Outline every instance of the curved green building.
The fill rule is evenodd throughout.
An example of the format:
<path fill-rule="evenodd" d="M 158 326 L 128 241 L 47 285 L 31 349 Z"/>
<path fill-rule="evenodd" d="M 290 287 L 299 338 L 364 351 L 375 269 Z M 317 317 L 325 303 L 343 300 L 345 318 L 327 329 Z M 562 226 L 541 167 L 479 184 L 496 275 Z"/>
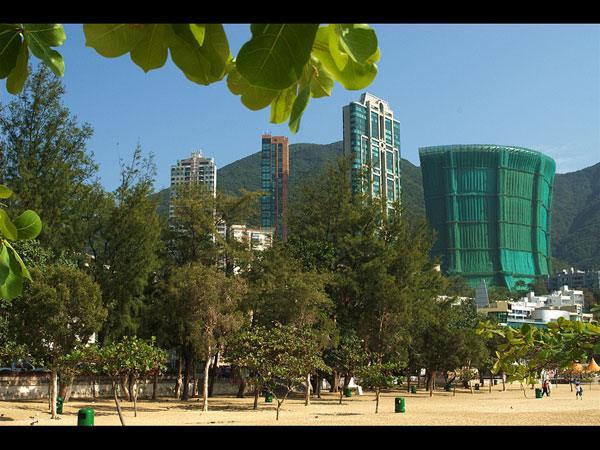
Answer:
<path fill-rule="evenodd" d="M 431 227 L 439 233 L 431 254 L 442 257 L 442 271 L 449 275 L 458 275 L 467 278 L 473 288 L 485 279 L 486 284 L 504 286 L 512 291 L 519 279 L 527 284 L 537 277 L 551 274 L 550 247 L 550 228 L 551 206 L 555 166 L 554 160 L 536 151 L 518 147 L 491 145 L 450 145 L 419 148 L 427 219 Z"/>

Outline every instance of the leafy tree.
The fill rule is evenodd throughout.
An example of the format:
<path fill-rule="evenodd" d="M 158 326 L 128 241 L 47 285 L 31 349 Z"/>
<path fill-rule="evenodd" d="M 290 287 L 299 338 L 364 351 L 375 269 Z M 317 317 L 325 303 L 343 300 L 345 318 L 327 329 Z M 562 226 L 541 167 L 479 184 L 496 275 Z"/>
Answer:
<path fill-rule="evenodd" d="M 346 24 L 254 24 L 250 26 L 252 38 L 244 44 L 235 58 L 231 55 L 225 31 L 221 24 L 84 24 L 86 44 L 108 59 L 129 53 L 132 61 L 146 72 L 163 67 L 170 53 L 174 63 L 190 81 L 202 85 L 207 85 L 227 79 L 227 86 L 232 93 L 241 97 L 241 103 L 251 110 L 259 110 L 271 106 L 271 123 L 282 123 L 289 119 L 289 128 L 294 134 L 298 130 L 301 117 L 311 98 L 329 96 L 336 80 L 346 89 L 359 90 L 369 85 L 376 75 L 379 52 L 376 35 L 368 25 Z M 28 75 L 27 67 L 30 51 L 58 75 L 62 75 L 64 68 L 63 57 L 51 47 L 59 47 L 66 38 L 63 27 L 58 24 L 0 24 L 0 78 L 7 78 L 7 90 L 14 94 L 19 93 Z"/>
<path fill-rule="evenodd" d="M 275 242 L 274 246 L 257 254 L 250 269 L 244 276 L 248 281 L 248 293 L 245 297 L 243 304 L 245 309 L 251 314 L 253 325 L 264 326 L 271 326 L 275 323 L 297 326 L 303 324 L 313 326 L 318 326 L 328 321 L 331 316 L 331 301 L 325 292 L 326 277 L 315 272 L 303 270 L 302 266 L 293 256 L 287 247 Z"/>
<path fill-rule="evenodd" d="M 258 392 L 264 387 L 268 388 L 277 401 L 276 420 L 278 420 L 280 408 L 296 384 L 301 383 L 305 377 L 320 370 L 324 371 L 328 369 L 321 357 L 321 346 L 318 338 L 309 327 L 299 327 L 278 325 L 270 328 L 262 327 L 255 327 L 236 335 L 229 343 L 229 349 L 228 357 L 236 364 L 247 368 L 251 373 L 256 386 L 255 407 L 256 409 Z M 283 388 L 283 394 L 277 395 L 277 387 Z"/>
<path fill-rule="evenodd" d="M 76 367 L 77 373 L 86 375 L 101 374 L 107 375 L 111 378 L 113 396 L 122 426 L 126 426 L 117 394 L 117 388 L 119 377 L 136 377 L 158 371 L 164 370 L 166 361 L 166 352 L 155 346 L 155 339 L 143 340 L 133 336 L 125 336 L 122 340 L 101 346 L 97 344 L 77 349 L 63 357 L 63 364 Z M 134 402 L 137 396 L 133 394 Z M 137 407 L 134 413 L 137 417 Z"/>
<path fill-rule="evenodd" d="M 183 344 L 189 346 L 191 351 L 204 357 L 205 361 L 203 396 L 203 411 L 208 410 L 208 372 L 211 360 L 217 352 L 223 346 L 227 336 L 241 326 L 241 320 L 237 310 L 237 306 L 246 289 L 245 282 L 239 277 L 228 277 L 222 272 L 212 266 L 208 267 L 198 263 L 177 267 L 168 283 L 167 293 L 175 304 L 183 305 L 184 315 L 176 318 L 174 325 L 179 327 L 182 331 Z"/>
<path fill-rule="evenodd" d="M 355 375 L 359 367 L 365 366 L 369 361 L 369 355 L 365 348 L 364 341 L 358 337 L 355 330 L 341 330 L 339 340 L 335 347 L 325 349 L 323 356 L 325 363 L 332 369 L 331 386 L 332 392 L 337 392 L 339 383 L 339 377 L 343 374 L 345 382 L 345 388 L 349 383 L 350 378 Z M 341 388 L 339 400 L 341 404 L 344 391 Z"/>
<path fill-rule="evenodd" d="M 449 296 L 462 297 L 468 297 L 475 298 L 475 289 L 470 286 L 467 279 L 465 277 L 453 275 L 448 277 L 448 288 L 445 294 Z"/>
<path fill-rule="evenodd" d="M 401 382 L 400 372 L 403 370 L 405 365 L 402 363 L 375 363 L 360 367 L 356 372 L 362 386 L 366 386 L 374 388 L 376 395 L 376 407 L 375 412 L 378 413 L 378 407 L 382 388 L 383 389 L 389 389 Z"/>
<path fill-rule="evenodd" d="M 35 210 L 45 224 L 38 237 L 42 245 L 53 250 L 59 254 L 66 250 L 81 252 L 83 248 L 84 233 L 86 222 L 82 220 L 85 212 L 83 200 L 90 193 L 93 177 L 97 170 L 92 154 L 86 150 L 86 142 L 92 137 L 92 129 L 88 124 L 78 125 L 76 120 L 62 104 L 65 89 L 60 80 L 41 64 L 26 84 L 24 91 L 1 110 L 0 117 L 0 181 L 11 188 L 15 192 L 8 207 L 9 216 L 27 209 Z"/>
<path fill-rule="evenodd" d="M 104 304 L 109 311 L 108 321 L 102 331 L 102 341 L 119 340 L 123 335 L 136 335 L 143 302 L 143 292 L 150 274 L 156 265 L 156 251 L 160 243 L 161 228 L 159 218 L 156 212 L 157 205 L 150 197 L 156 171 L 151 154 L 148 159 L 142 157 L 141 149 L 138 145 L 133 154 L 131 164 L 121 167 L 121 185 L 114 191 L 97 204 L 98 214 L 91 219 L 95 225 L 91 229 L 88 241 L 89 250 L 91 255 L 90 266 L 94 279 L 101 286 Z"/>
<path fill-rule="evenodd" d="M 545 279 L 543 278 L 536 278 L 527 285 L 529 291 L 533 291 L 537 295 L 547 295 L 549 292 L 547 288 L 547 284 Z"/>
<path fill-rule="evenodd" d="M 9 309 L 9 328 L 15 342 L 27 346 L 35 360 L 51 372 L 50 394 L 52 417 L 56 418 L 56 387 L 59 374 L 63 368 L 60 358 L 71 352 L 81 343 L 87 343 L 100 328 L 107 315 L 106 309 L 102 306 L 100 289 L 86 273 L 76 268 L 65 266 L 53 266 L 42 272 L 37 268 L 32 268 L 32 278 L 36 281 L 26 288 L 20 296 L 13 300 Z"/>

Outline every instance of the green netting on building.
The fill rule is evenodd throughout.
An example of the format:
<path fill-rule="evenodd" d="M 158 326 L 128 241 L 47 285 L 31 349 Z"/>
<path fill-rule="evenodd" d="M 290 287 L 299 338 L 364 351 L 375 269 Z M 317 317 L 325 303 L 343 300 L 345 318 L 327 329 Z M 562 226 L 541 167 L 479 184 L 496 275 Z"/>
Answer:
<path fill-rule="evenodd" d="M 550 217 L 555 164 L 554 160 L 536 151 L 517 147 L 486 145 L 450 145 L 423 148 L 419 149 L 424 191 L 427 220 L 439 235 L 431 254 L 442 257 L 442 269 L 446 274 L 464 276 L 474 288 L 484 279 L 488 285 L 506 286 L 512 291 L 517 281 L 521 280 L 528 284 L 536 277 L 551 274 L 550 249 Z"/>

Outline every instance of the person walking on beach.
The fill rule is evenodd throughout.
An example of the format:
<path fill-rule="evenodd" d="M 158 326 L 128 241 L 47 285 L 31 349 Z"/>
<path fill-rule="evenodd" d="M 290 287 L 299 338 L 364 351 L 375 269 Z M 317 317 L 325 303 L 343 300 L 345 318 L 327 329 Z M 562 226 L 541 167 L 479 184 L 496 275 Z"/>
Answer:
<path fill-rule="evenodd" d="M 544 394 L 547 396 L 549 396 L 548 386 L 548 382 L 549 381 L 545 380 L 543 382 L 542 388 L 543 386 L 542 394 L 542 398 Z"/>
<path fill-rule="evenodd" d="M 576 399 L 582 399 L 582 388 L 578 380 L 576 383 Z"/>

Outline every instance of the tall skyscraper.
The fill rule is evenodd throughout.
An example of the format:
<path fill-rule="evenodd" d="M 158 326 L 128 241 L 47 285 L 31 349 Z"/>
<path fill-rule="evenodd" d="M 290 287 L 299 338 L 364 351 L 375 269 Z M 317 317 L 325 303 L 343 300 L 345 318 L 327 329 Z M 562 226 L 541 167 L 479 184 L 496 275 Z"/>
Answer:
<path fill-rule="evenodd" d="M 352 189 L 358 193 L 361 189 L 366 192 L 367 186 L 361 185 L 361 175 L 363 171 L 371 182 L 370 196 L 387 199 L 388 213 L 393 212 L 393 203 L 400 200 L 401 180 L 400 123 L 395 117 L 387 102 L 368 93 L 363 93 L 359 102 L 353 102 L 343 107 L 343 129 L 344 155 L 352 155 L 351 179 Z"/>
<path fill-rule="evenodd" d="M 289 162 L 289 149 L 288 138 L 284 136 L 272 136 L 268 134 L 262 135 L 261 164 L 262 190 L 266 193 L 262 196 L 261 203 L 261 228 L 266 230 L 271 229 L 275 231 L 280 239 L 285 242 L 287 239 L 287 228 L 283 220 L 284 214 L 287 208 L 288 194 Z"/>
<path fill-rule="evenodd" d="M 178 160 L 176 164 L 171 166 L 171 187 L 183 184 L 204 184 L 214 197 L 216 195 L 217 169 L 213 158 L 207 158 L 203 156 L 201 150 L 197 150 L 192 152 L 190 157 L 182 160 Z M 171 198 L 173 198 L 175 189 L 171 189 Z"/>
<path fill-rule="evenodd" d="M 216 196 L 216 187 L 217 169 L 213 158 L 207 158 L 203 156 L 201 150 L 192 151 L 190 158 L 177 161 L 176 165 L 171 166 L 171 186 L 181 184 L 202 184 L 206 185 L 212 194 Z"/>

